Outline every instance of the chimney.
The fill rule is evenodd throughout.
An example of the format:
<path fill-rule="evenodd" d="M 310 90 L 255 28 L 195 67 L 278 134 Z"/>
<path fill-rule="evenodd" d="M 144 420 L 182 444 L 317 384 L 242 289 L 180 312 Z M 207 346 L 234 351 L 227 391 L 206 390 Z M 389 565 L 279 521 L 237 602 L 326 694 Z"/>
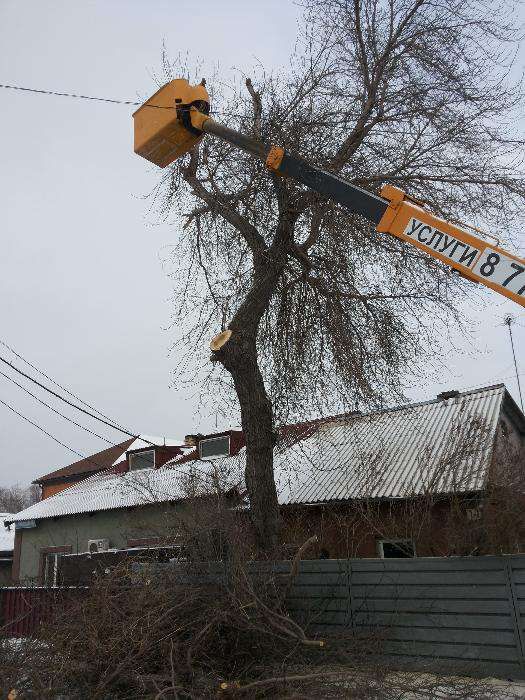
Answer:
<path fill-rule="evenodd" d="M 186 446 L 197 447 L 199 442 L 204 436 L 205 435 L 199 434 L 192 434 L 188 435 L 185 435 L 184 440 L 185 447 Z"/>
<path fill-rule="evenodd" d="M 445 400 L 455 398 L 459 396 L 460 392 L 457 390 L 452 390 L 448 391 L 445 391 L 438 394 L 437 397 L 438 400 Z"/>

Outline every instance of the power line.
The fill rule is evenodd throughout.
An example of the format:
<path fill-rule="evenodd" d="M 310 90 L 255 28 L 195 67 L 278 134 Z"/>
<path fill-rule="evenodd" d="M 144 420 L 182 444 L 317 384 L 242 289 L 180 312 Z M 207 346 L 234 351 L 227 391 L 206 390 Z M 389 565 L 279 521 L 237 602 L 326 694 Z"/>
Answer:
<path fill-rule="evenodd" d="M 12 353 L 23 362 L 44 377 L 53 384 L 58 387 L 67 394 L 75 399 L 85 406 L 89 408 L 116 425 L 120 425 L 117 421 L 103 413 L 60 384 L 47 374 L 29 361 L 16 351 L 9 345 L 5 341 L 0 339 L 0 344 L 4 346 Z"/>
<path fill-rule="evenodd" d="M 2 362 L 24 377 L 55 397 L 79 411 L 104 424 L 115 430 L 135 439 L 138 437 L 146 444 L 154 447 L 158 446 L 157 444 L 137 435 L 137 434 L 125 429 L 105 420 L 70 401 L 26 373 L 4 358 L 0 356 L 0 362 Z M 63 416 L 63 414 L 58 414 Z M 90 432 L 88 429 L 84 428 Z"/>
<path fill-rule="evenodd" d="M 115 430 L 134 438 L 137 437 L 136 433 L 131 432 L 123 428 L 119 427 L 108 421 L 103 419 L 70 401 L 21 370 L 4 358 L 0 356 L 0 362 L 2 362 L 11 368 L 19 374 L 34 383 L 41 388 L 65 403 L 71 406 L 77 410 L 106 425 Z"/>
<path fill-rule="evenodd" d="M 152 442 L 139 435 L 134 434 L 123 430 L 101 419 L 69 401 L 44 385 L 9 362 L 4 358 L 0 357 L 0 361 L 6 364 L 20 374 L 51 394 L 80 411 L 116 430 L 123 432 L 131 437 L 141 439 L 143 443 L 150 446 L 157 447 L 157 443 Z M 100 469 L 101 465 L 90 458 L 61 441 L 41 426 L 18 411 L 6 402 L 0 399 L 0 403 L 25 421 L 32 425 L 55 442 L 66 449 Z M 20 388 L 37 401 L 58 415 L 80 428 L 111 445 L 118 448 L 118 444 L 112 442 L 70 418 L 42 400 L 8 375 L 0 371 L 0 374 Z M 3 345 L 7 347 L 17 356 L 62 389 L 62 386 L 50 378 L 42 371 L 32 365 L 17 353 L 4 342 L 0 341 Z M 73 396 L 86 405 L 81 399 L 68 392 Z"/>
<path fill-rule="evenodd" d="M 136 438 L 138 435 L 127 430 L 116 421 L 89 404 L 73 393 L 68 390 L 22 356 L 4 341 L 0 340 L 0 343 L 10 350 L 16 356 L 43 376 L 68 394 L 96 412 L 104 418 L 107 418 L 109 422 L 103 420 L 64 398 L 15 366 L 0 356 L 0 360 L 20 374 L 62 401 L 91 417 L 118 431 L 122 432 L 130 437 Z M 23 387 L 18 385 L 31 395 L 38 401 L 63 417 L 77 425 L 88 432 L 92 432 L 46 404 Z M 146 445 L 157 446 L 152 442 L 141 438 Z M 93 432 L 92 434 L 102 439 L 110 444 L 114 444 Z M 15 383 L 11 378 L 4 374 L 9 379 Z"/>
<path fill-rule="evenodd" d="M 0 84 L 0 89 L 7 89 L 51 96 L 58 96 L 84 100 L 94 101 L 115 104 L 135 106 L 146 106 L 150 108 L 175 110 L 175 106 L 166 106 L 151 104 L 129 100 L 123 100 L 112 98 L 108 98 L 70 93 L 31 88 L 7 84 Z M 177 109 L 186 111 L 191 108 L 187 106 L 178 106 Z M 226 112 L 217 112 L 213 111 L 214 114 L 229 114 Z M 234 116 L 240 116 L 234 113 L 230 113 Z"/>
<path fill-rule="evenodd" d="M 117 446 L 117 444 L 98 434 L 67 416 L 45 402 L 38 397 L 21 384 L 16 381 L 8 375 L 0 371 L 0 374 L 18 387 L 41 404 L 69 422 L 73 424 L 96 437 L 113 446 Z"/>
<path fill-rule="evenodd" d="M 66 444 L 61 441 L 38 424 L 25 416 L 0 398 L 0 404 L 3 405 L 19 417 L 33 426 L 61 446 L 78 456 L 92 464 L 103 471 L 107 471 L 107 468 Z M 170 465 L 170 469 L 176 467 L 180 468 L 189 464 L 196 471 L 206 475 L 208 477 L 212 476 L 203 470 L 197 468 L 189 462 L 179 465 Z M 155 447 L 158 446 L 155 443 L 145 440 L 139 436 L 139 438 L 148 444 Z M 118 445 L 113 446 L 118 447 Z"/>
<path fill-rule="evenodd" d="M 0 403 L 21 418 L 35 427 L 43 433 L 49 437 L 57 443 L 83 459 L 87 459 L 87 457 L 81 453 L 72 448 L 68 445 L 62 442 L 57 438 L 36 423 L 20 413 L 10 405 L 1 399 L 0 398 Z"/>
<path fill-rule="evenodd" d="M 9 89 L 34 93 L 47 95 L 58 96 L 95 101 L 117 104 L 139 106 L 144 103 L 128 100 L 120 100 L 112 98 L 106 98 L 69 93 L 30 88 L 19 86 L 4 84 L 0 84 L 0 88 L 5 89 Z M 165 107 L 157 105 L 147 105 L 149 106 L 164 109 L 174 109 L 171 107 Z"/>

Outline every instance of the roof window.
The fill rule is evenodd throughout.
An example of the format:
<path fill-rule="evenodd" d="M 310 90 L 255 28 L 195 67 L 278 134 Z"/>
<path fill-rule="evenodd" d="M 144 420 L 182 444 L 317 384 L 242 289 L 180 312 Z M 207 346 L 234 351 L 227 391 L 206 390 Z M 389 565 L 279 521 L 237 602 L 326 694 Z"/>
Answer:
<path fill-rule="evenodd" d="M 228 456 L 230 452 L 230 438 L 227 434 L 226 436 L 204 439 L 199 441 L 199 455 L 201 459 L 209 459 L 219 457 Z"/>
<path fill-rule="evenodd" d="M 155 467 L 155 451 L 152 449 L 144 451 L 130 453 L 128 454 L 129 464 L 129 469 L 130 471 L 146 469 Z"/>

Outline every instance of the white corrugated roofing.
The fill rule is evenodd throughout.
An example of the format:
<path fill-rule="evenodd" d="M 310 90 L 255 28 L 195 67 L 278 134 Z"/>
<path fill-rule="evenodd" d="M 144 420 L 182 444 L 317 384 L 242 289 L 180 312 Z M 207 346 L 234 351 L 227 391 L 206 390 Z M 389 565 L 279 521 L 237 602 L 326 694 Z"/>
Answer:
<path fill-rule="evenodd" d="M 8 519 L 13 522 L 33 520 L 122 508 L 181 499 L 188 495 L 188 487 L 184 472 L 191 471 L 191 463 L 187 463 L 184 470 L 167 467 L 139 470 L 118 474 L 107 472 L 96 474 L 51 497 L 44 499 Z M 196 485 L 200 488 L 200 482 Z"/>
<path fill-rule="evenodd" d="M 14 548 L 14 535 L 15 537 L 14 528 L 8 530 L 4 523 L 5 519 L 10 520 L 12 514 L 8 513 L 0 513 L 0 552 L 12 551 Z"/>
<path fill-rule="evenodd" d="M 294 444 L 276 449 L 273 463 L 280 504 L 307 503 L 368 497 L 399 498 L 431 491 L 435 493 L 475 491 L 483 488 L 492 453 L 495 433 L 505 391 L 504 384 L 461 394 L 454 398 L 433 401 L 343 419 L 330 419 L 318 425 L 314 433 Z M 224 489 L 236 486 L 242 491 L 245 454 L 243 449 L 237 456 L 211 462 L 198 460 L 177 465 L 180 456 L 160 468 L 116 474 L 104 473 L 93 476 L 13 516 L 13 522 L 134 506 L 149 503 L 176 500 L 187 496 L 189 487 L 200 493 L 212 493 L 214 480 L 219 476 Z"/>
<path fill-rule="evenodd" d="M 438 493 L 475 491 L 483 488 L 491 458 L 498 418 L 505 390 L 504 385 L 465 394 L 446 400 L 440 400 L 369 415 L 356 417 L 345 422 L 329 422 L 322 424 L 314 434 L 276 455 L 274 464 L 280 504 L 320 502 L 354 498 L 400 498 L 427 492 Z"/>
<path fill-rule="evenodd" d="M 426 493 L 468 492 L 483 489 L 491 458 L 496 428 L 505 391 L 504 384 L 468 392 L 446 400 L 436 400 L 344 419 L 333 419 L 320 423 L 313 433 L 292 445 L 276 449 L 274 457 L 274 472 L 280 505 L 311 503 L 358 498 L 400 498 Z M 240 482 L 244 468 L 245 454 L 243 449 L 236 457 L 224 459 L 220 464 L 221 470 Z"/>

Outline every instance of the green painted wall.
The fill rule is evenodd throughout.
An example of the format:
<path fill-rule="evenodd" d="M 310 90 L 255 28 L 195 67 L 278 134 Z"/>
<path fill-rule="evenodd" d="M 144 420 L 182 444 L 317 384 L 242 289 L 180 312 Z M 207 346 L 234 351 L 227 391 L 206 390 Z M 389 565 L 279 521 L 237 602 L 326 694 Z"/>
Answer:
<path fill-rule="evenodd" d="M 22 538 L 20 562 L 20 582 L 37 582 L 39 573 L 40 553 L 42 548 L 70 545 L 73 553 L 88 552 L 88 540 L 108 538 L 111 548 L 123 548 L 127 546 L 129 538 L 160 537 L 169 535 L 174 529 L 174 515 L 176 507 L 165 504 L 155 504 L 132 509 L 122 509 L 70 516 L 53 519 L 39 520 L 35 528 L 22 530 Z"/>

